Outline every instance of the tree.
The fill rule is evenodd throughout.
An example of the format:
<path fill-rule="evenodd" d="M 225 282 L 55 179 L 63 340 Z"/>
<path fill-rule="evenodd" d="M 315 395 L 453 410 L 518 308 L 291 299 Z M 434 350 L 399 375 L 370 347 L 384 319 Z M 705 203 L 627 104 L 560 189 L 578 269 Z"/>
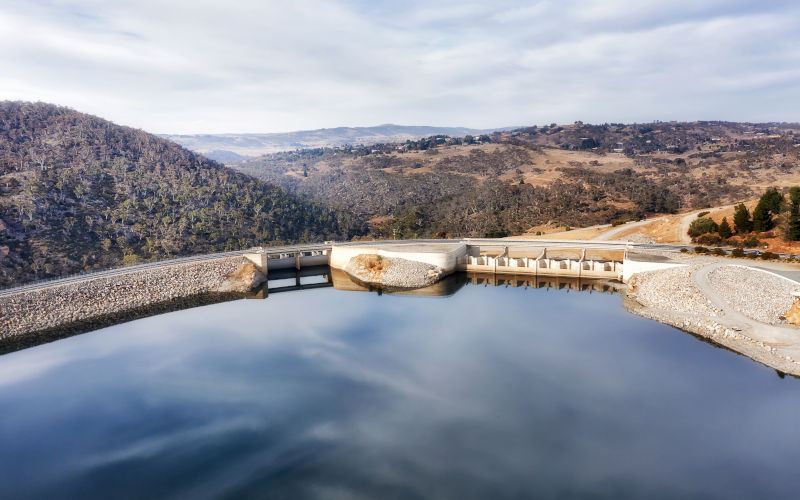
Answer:
<path fill-rule="evenodd" d="M 744 204 L 740 203 L 736 208 L 734 216 L 734 227 L 738 235 L 742 235 L 747 233 L 752 230 L 752 222 L 750 218 L 750 214 L 748 210 Z"/>
<path fill-rule="evenodd" d="M 757 232 L 767 231 L 773 228 L 773 223 L 772 216 L 780 213 L 785 202 L 783 195 L 778 192 L 774 187 L 766 191 L 760 199 L 753 213 L 753 230 Z"/>
<path fill-rule="evenodd" d="M 732 235 L 732 231 L 730 226 L 727 220 L 727 218 L 723 217 L 718 229 L 719 236 L 724 239 L 730 238 Z"/>
<path fill-rule="evenodd" d="M 796 241 L 800 240 L 800 187 L 791 187 L 789 195 L 791 204 L 787 235 L 787 238 L 792 241 Z"/>
<path fill-rule="evenodd" d="M 766 191 L 759 201 L 759 203 L 763 203 L 766 209 L 773 215 L 778 215 L 783 209 L 785 202 L 784 196 L 777 191 L 774 187 Z"/>
<path fill-rule="evenodd" d="M 760 232 L 767 231 L 772 228 L 772 216 L 764 204 L 759 203 L 754 210 L 753 215 L 753 220 L 752 229 L 756 232 Z"/>

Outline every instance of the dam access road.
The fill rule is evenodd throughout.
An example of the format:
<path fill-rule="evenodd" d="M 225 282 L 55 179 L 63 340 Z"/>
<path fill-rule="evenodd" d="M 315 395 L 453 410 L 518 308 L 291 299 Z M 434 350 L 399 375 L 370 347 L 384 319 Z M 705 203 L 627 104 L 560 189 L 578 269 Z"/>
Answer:
<path fill-rule="evenodd" d="M 618 279 L 628 284 L 625 305 L 631 312 L 678 327 L 748 356 L 784 373 L 800 375 L 800 329 L 784 320 L 800 290 L 800 265 L 681 254 L 682 245 L 642 244 L 622 241 L 464 238 L 456 239 L 343 242 L 253 248 L 237 252 L 195 256 L 91 273 L 0 290 L 0 341 L 110 315 L 121 314 L 128 309 L 217 292 L 221 284 L 243 265 L 253 264 L 265 273 L 286 269 L 325 265 L 342 268 L 355 254 L 384 254 L 428 263 L 439 267 L 443 275 L 457 271 L 471 271 L 501 275 L 558 276 L 586 279 Z M 707 279 L 733 266 L 746 275 L 747 301 L 738 300 L 735 293 L 712 286 Z M 770 311 L 765 321 L 764 310 Z"/>

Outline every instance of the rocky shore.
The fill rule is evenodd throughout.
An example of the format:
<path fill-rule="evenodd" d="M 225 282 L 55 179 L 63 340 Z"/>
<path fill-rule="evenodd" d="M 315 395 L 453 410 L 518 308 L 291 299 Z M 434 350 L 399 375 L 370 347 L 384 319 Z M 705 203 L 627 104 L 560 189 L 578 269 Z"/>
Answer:
<path fill-rule="evenodd" d="M 800 376 L 800 359 L 796 348 L 790 349 L 778 342 L 771 341 L 776 335 L 788 332 L 798 339 L 795 345 L 800 344 L 800 330 L 793 326 L 777 327 L 766 323 L 778 324 L 782 315 L 787 313 L 792 305 L 791 290 L 797 288 L 788 281 L 761 271 L 739 266 L 717 264 L 708 274 L 708 282 L 719 295 L 714 299 L 723 301 L 715 303 L 698 285 L 698 277 L 712 260 L 698 259 L 697 263 L 685 267 L 637 274 L 628 284 L 624 305 L 631 312 L 682 329 L 749 357 L 781 372 Z M 737 314 L 752 318 L 753 322 L 742 322 Z"/>
<path fill-rule="evenodd" d="M 128 311 L 143 310 L 156 304 L 173 302 L 190 297 L 211 294 L 226 294 L 244 292 L 257 282 L 259 277 L 246 269 L 249 264 L 243 257 L 230 257 L 140 270 L 109 277 L 104 277 L 8 295 L 0 297 L 0 342 L 35 332 L 49 331 L 67 325 L 79 324 L 99 318 L 119 315 Z"/>

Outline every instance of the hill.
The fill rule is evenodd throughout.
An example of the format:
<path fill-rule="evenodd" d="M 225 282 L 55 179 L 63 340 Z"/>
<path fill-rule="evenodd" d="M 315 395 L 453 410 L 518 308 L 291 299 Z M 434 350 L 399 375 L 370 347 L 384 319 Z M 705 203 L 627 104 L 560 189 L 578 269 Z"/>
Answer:
<path fill-rule="evenodd" d="M 193 151 L 201 153 L 219 161 L 230 163 L 246 157 L 253 157 L 269 153 L 302 149 L 351 145 L 370 145 L 378 143 L 388 143 L 401 142 L 436 135 L 446 135 L 456 137 L 487 134 L 499 129 L 482 130 L 458 127 L 408 126 L 387 124 L 371 127 L 342 127 L 281 133 L 259 134 L 206 134 L 184 135 L 161 135 L 161 137 L 171 140 Z"/>
<path fill-rule="evenodd" d="M 429 236 L 441 232 L 462 236 L 519 234 L 543 224 L 575 227 L 641 218 L 648 215 L 729 204 L 756 196 L 767 187 L 800 184 L 800 125 L 709 122 L 653 124 L 554 125 L 499 132 L 477 138 L 432 137 L 400 144 L 378 144 L 367 147 L 322 148 L 271 154 L 238 163 L 236 169 L 283 186 L 288 190 L 347 208 L 372 221 L 373 236 Z"/>
<path fill-rule="evenodd" d="M 5 286 L 35 279 L 171 256 L 241 248 L 268 243 L 346 238 L 363 231 L 365 226 L 356 217 L 298 197 L 275 185 L 254 179 L 153 135 L 65 108 L 42 103 L 0 102 L 0 285 Z"/>

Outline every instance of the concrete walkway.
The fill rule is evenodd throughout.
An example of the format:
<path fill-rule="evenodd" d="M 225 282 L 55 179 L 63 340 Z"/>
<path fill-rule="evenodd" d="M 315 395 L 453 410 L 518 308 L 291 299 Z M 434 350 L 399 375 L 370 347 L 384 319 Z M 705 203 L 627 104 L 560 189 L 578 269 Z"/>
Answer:
<path fill-rule="evenodd" d="M 722 311 L 723 315 L 717 320 L 722 325 L 732 329 L 738 329 L 746 336 L 775 348 L 779 356 L 789 356 L 793 359 L 800 360 L 800 328 L 795 327 L 770 325 L 752 319 L 739 312 L 715 292 L 708 279 L 708 275 L 714 270 L 729 264 L 713 263 L 702 267 L 693 273 L 694 282 L 700 291 L 718 308 Z"/>

